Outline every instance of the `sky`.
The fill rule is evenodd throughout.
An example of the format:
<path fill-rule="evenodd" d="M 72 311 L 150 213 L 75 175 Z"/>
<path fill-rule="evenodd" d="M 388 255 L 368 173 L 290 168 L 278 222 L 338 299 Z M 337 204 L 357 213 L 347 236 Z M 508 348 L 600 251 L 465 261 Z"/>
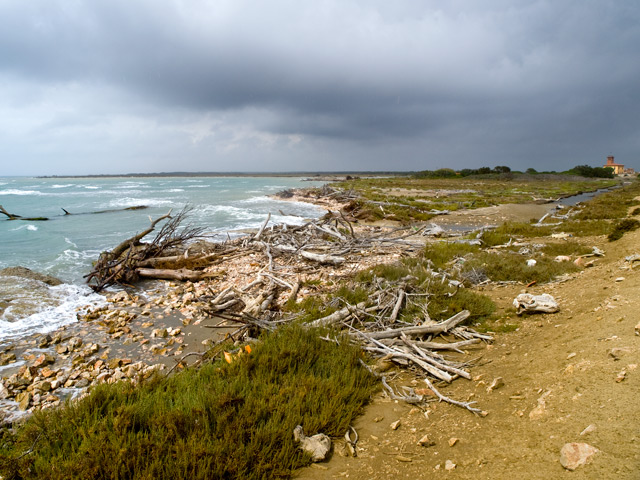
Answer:
<path fill-rule="evenodd" d="M 0 175 L 72 175 L 165 172 L 401 171 L 505 165 L 515 170 L 565 170 L 577 165 L 603 166 L 607 155 L 615 155 L 616 161 L 640 170 L 640 2 L 612 0 L 334 0 L 162 0 L 0 0 Z"/>

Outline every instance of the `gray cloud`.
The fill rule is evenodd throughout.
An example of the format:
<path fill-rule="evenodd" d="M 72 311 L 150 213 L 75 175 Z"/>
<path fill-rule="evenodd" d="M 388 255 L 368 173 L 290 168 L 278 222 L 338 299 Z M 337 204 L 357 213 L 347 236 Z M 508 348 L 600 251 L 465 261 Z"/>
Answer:
<path fill-rule="evenodd" d="M 0 99 L 0 154 L 11 157 L 17 166 L 6 173 L 86 173 L 106 171 L 217 170 L 414 169 L 508 164 L 514 168 L 568 168 L 578 163 L 598 164 L 611 151 L 624 163 L 633 164 L 638 147 L 640 6 L 612 1 L 558 2 L 539 0 L 470 2 L 412 1 L 273 2 L 201 0 L 163 2 L 114 0 L 76 1 L 8 1 L 0 4 Z"/>

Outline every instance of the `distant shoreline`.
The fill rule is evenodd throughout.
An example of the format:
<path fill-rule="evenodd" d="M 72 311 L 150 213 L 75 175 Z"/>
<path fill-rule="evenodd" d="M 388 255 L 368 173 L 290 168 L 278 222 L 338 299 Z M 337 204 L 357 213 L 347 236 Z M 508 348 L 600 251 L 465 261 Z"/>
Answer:
<path fill-rule="evenodd" d="M 149 173 L 104 174 L 70 175 L 46 175 L 36 176 L 33 178 L 51 178 L 55 179 L 74 178 L 152 178 L 175 177 L 272 177 L 304 177 L 309 180 L 339 179 L 343 179 L 347 176 L 366 176 L 370 177 L 385 176 L 402 176 L 409 175 L 416 172 L 389 172 L 367 171 L 342 171 L 340 172 L 171 172 Z"/>

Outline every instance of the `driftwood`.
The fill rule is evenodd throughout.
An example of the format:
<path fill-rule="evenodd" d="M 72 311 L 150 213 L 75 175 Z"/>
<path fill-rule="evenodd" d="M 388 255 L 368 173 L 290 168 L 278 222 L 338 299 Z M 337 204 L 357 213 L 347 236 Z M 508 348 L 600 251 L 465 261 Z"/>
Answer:
<path fill-rule="evenodd" d="M 135 271 L 138 276 L 142 278 L 155 279 L 175 280 L 180 281 L 198 281 L 206 277 L 206 274 L 203 272 L 184 269 L 160 269 L 140 268 L 136 268 Z"/>
<path fill-rule="evenodd" d="M 381 339 L 396 338 L 405 335 L 413 335 L 436 334 L 448 331 L 468 318 L 471 312 L 465 310 L 458 313 L 447 320 L 437 324 L 420 326 L 406 327 L 384 331 L 364 333 L 368 338 L 377 340 Z"/>
<path fill-rule="evenodd" d="M 349 305 L 325 317 L 316 320 L 311 323 L 311 327 L 324 327 L 336 324 L 344 320 L 357 310 L 361 310 L 365 308 L 367 302 L 362 302 L 354 306 Z"/>
<path fill-rule="evenodd" d="M 25 217 L 7 212 L 4 207 L 0 204 L 0 213 L 6 215 L 8 220 L 13 220 L 36 221 L 43 221 L 50 220 L 46 217 Z"/>
<path fill-rule="evenodd" d="M 303 258 L 320 263 L 321 264 L 326 264 L 339 265 L 345 262 L 345 258 L 344 257 L 329 255 L 318 254 L 310 252 L 304 251 L 300 251 L 299 253 Z"/>
<path fill-rule="evenodd" d="M 170 212 L 152 221 L 148 228 L 122 242 L 113 249 L 102 253 L 91 272 L 85 276 L 89 284 L 95 291 L 99 291 L 114 283 L 129 284 L 141 278 L 154 278 L 184 280 L 197 280 L 203 277 L 203 273 L 184 270 L 171 272 L 161 269 L 146 269 L 148 259 L 165 256 L 165 252 L 184 246 L 188 241 L 200 237 L 204 229 L 188 226 L 182 229 L 181 224 L 186 218 L 191 208 L 185 207 L 182 211 L 172 217 Z M 143 238 L 154 231 L 159 222 L 169 219 L 160 229 L 153 240 L 148 243 L 142 243 Z"/>
<path fill-rule="evenodd" d="M 192 318 L 215 320 L 208 328 L 234 328 L 239 324 L 243 325 L 234 339 L 255 337 L 263 330 L 275 330 L 281 322 L 294 321 L 299 314 L 286 313 L 285 302 L 295 302 L 298 296 L 316 295 L 315 283 L 304 283 L 328 273 L 339 277 L 356 270 L 361 264 L 375 264 L 368 256 L 382 254 L 385 262 L 392 256 L 422 250 L 421 242 L 413 242 L 408 237 L 421 235 L 423 228 L 403 227 L 379 230 L 355 230 L 343 212 L 331 212 L 321 219 L 300 225 L 269 225 L 271 218 L 269 214 L 256 233 L 203 248 L 186 248 L 190 236 L 179 235 L 186 231 L 178 226 L 184 215 L 172 216 L 170 212 L 155 221 L 144 231 L 122 242 L 110 252 L 104 252 L 88 277 L 96 289 L 115 283 L 127 284 L 141 278 L 160 278 L 198 282 L 184 287 L 190 299 L 181 308 L 189 308 Z M 307 326 L 348 330 L 347 340 L 356 343 L 381 364 L 408 368 L 421 378 L 429 378 L 448 383 L 460 377 L 470 379 L 467 362 L 456 361 L 448 356 L 464 353 L 465 348 L 492 338 L 461 325 L 470 315 L 468 311 L 462 311 L 439 323 L 432 322 L 427 311 L 430 281 L 454 286 L 446 295 L 455 296 L 462 284 L 447 273 L 428 268 L 426 282 L 417 285 L 418 279 L 410 276 L 394 281 L 375 278 L 366 284 L 366 300 L 351 304 L 343 297 L 330 300 L 336 311 L 324 317 L 309 322 Z M 434 399 L 423 396 L 391 389 L 395 396 L 409 402 L 423 403 Z M 145 243 L 145 237 L 160 226 L 165 221 L 155 238 Z M 217 282 L 207 280 L 217 275 L 225 279 L 216 291 Z M 412 317 L 416 303 L 423 311 L 419 318 Z M 467 404 L 451 400 L 455 404 L 476 412 Z M 256 270 L 243 268 L 250 263 Z M 443 401 L 448 397 L 435 395 Z"/>

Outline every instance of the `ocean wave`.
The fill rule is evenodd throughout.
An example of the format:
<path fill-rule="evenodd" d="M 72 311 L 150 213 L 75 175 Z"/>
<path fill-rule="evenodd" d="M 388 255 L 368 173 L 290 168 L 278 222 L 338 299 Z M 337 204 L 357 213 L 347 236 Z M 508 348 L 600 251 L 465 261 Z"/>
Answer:
<path fill-rule="evenodd" d="M 261 196 L 257 196 L 248 198 L 248 199 L 241 200 L 237 203 L 246 204 L 252 204 L 263 203 L 267 202 L 271 200 L 268 196 L 263 195 Z"/>
<path fill-rule="evenodd" d="M 0 283 L 0 290 L 5 298 L 10 298 L 8 305 L 0 317 L 0 340 L 22 337 L 37 333 L 45 333 L 77 321 L 76 312 L 78 308 L 89 305 L 93 307 L 102 305 L 106 302 L 104 297 L 93 292 L 87 287 L 83 287 L 67 284 L 51 287 L 37 281 L 14 277 L 4 277 Z"/>
<path fill-rule="evenodd" d="M 133 206 L 143 205 L 148 206 L 159 206 L 172 205 L 175 203 L 171 200 L 167 200 L 150 198 L 140 198 L 124 197 L 126 198 L 115 199 L 109 202 L 108 206 L 112 208 L 125 208 Z"/>
<path fill-rule="evenodd" d="M 34 225 L 30 224 L 25 224 L 27 225 L 21 225 L 17 227 L 10 230 L 11 231 L 18 231 L 22 230 L 37 231 L 38 229 L 38 227 Z"/>
<path fill-rule="evenodd" d="M 4 190 L 0 190 L 0 195 L 46 195 L 42 192 L 37 190 L 27 190 L 11 189 L 8 189 Z"/>
<path fill-rule="evenodd" d="M 55 189 L 66 188 L 74 186 L 73 184 L 53 184 L 55 185 L 51 185 L 50 188 Z"/>

